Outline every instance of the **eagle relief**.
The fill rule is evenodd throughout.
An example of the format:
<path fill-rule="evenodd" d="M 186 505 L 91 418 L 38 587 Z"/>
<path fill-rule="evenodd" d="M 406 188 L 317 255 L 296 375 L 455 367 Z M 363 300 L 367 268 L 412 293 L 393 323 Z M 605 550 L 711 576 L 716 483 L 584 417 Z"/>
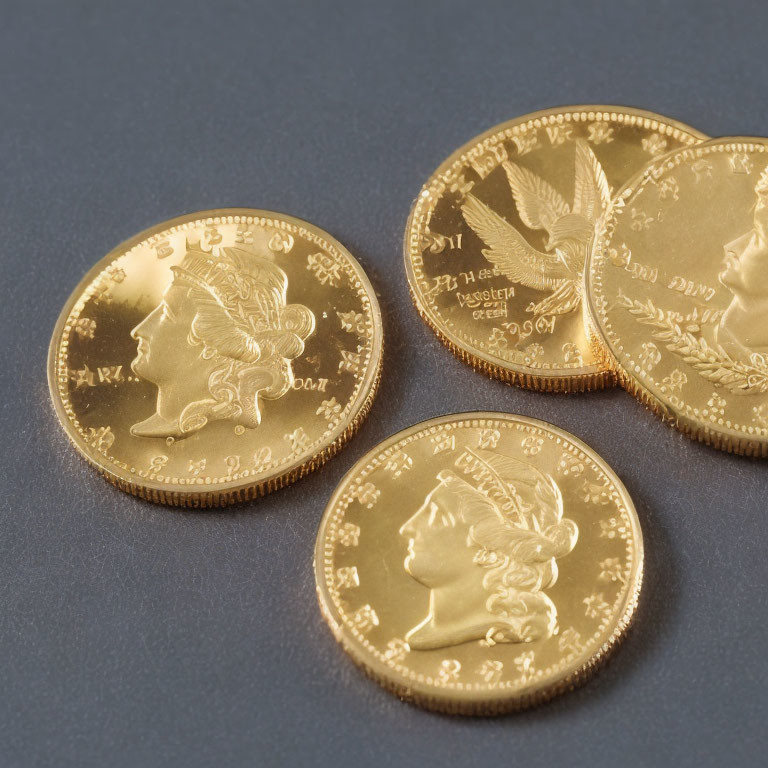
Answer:
<path fill-rule="evenodd" d="M 498 270 L 512 281 L 546 294 L 527 308 L 536 317 L 570 313 L 580 306 L 582 295 L 582 278 L 589 245 L 598 223 L 610 206 L 611 190 L 599 161 L 584 140 L 576 140 L 575 147 L 574 201 L 570 206 L 556 189 L 541 177 L 509 160 L 503 164 L 520 218 L 532 230 L 546 230 L 548 237 L 544 252 L 534 248 L 520 231 L 475 196 L 468 194 L 462 207 L 465 220 L 486 245 L 483 254 Z"/>

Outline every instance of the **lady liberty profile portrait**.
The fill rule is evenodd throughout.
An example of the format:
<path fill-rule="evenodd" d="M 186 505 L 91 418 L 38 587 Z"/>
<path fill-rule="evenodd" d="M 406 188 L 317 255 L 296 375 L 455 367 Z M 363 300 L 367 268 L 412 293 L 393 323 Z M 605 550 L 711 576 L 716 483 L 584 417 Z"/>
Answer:
<path fill-rule="evenodd" d="M 130 366 L 137 376 L 158 386 L 155 413 L 130 428 L 132 436 L 181 438 L 197 431 L 210 422 L 224 419 L 246 428 L 256 428 L 261 420 L 260 400 L 281 398 L 294 385 L 292 362 L 303 353 L 305 342 L 315 328 L 314 314 L 304 305 L 287 303 L 288 276 L 269 258 L 238 247 L 218 247 L 205 251 L 200 244 L 187 242 L 186 252 L 180 264 L 172 267 L 173 278 L 160 303 L 130 334 L 138 343 L 137 355 Z"/>
<path fill-rule="evenodd" d="M 768 167 L 760 177 L 755 187 L 756 199 L 752 228 L 724 246 L 725 256 L 724 268 L 719 275 L 719 280 L 732 294 L 732 299 L 716 328 L 715 341 L 731 359 L 752 362 L 756 353 L 768 361 Z"/>
<path fill-rule="evenodd" d="M 408 543 L 404 568 L 413 579 L 430 589 L 428 614 L 404 636 L 412 650 L 436 649 L 476 640 L 494 643 L 525 643 L 550 638 L 557 629 L 557 608 L 544 590 L 555 584 L 558 576 L 557 560 L 572 552 L 579 534 L 575 522 L 563 516 L 563 498 L 553 478 L 525 462 L 497 452 L 478 450 L 464 452 L 452 470 L 439 471 L 435 487 L 429 492 L 421 506 L 399 530 Z"/>

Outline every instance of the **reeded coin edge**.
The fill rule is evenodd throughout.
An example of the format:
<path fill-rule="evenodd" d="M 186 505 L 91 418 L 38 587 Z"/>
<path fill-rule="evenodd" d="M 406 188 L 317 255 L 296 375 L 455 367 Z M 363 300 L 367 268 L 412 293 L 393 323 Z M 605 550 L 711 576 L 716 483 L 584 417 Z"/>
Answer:
<path fill-rule="evenodd" d="M 380 307 L 374 288 L 360 263 L 343 245 L 328 233 L 313 224 L 289 215 L 260 209 L 228 208 L 200 211 L 161 222 L 120 243 L 90 269 L 74 289 L 60 313 L 53 331 L 48 353 L 47 378 L 53 409 L 66 435 L 79 454 L 107 480 L 124 492 L 156 503 L 197 508 L 220 507 L 262 496 L 286 486 L 314 471 L 335 455 L 357 431 L 369 413 L 380 384 L 383 355 L 383 326 Z M 298 459 L 283 469 L 263 477 L 254 476 L 202 488 L 181 488 L 152 482 L 127 471 L 121 475 L 120 468 L 105 465 L 103 456 L 83 443 L 68 414 L 60 389 L 61 367 L 65 367 L 61 346 L 70 315 L 95 277 L 110 263 L 147 240 L 164 232 L 198 222 L 211 223 L 232 218 L 273 220 L 275 227 L 286 228 L 280 224 L 296 227 L 323 241 L 328 250 L 335 250 L 347 260 L 371 308 L 373 341 L 368 371 L 356 388 L 356 402 L 352 401 L 350 422 L 330 442 L 308 458 Z"/>
<path fill-rule="evenodd" d="M 604 459 L 582 441 L 566 431 L 542 420 L 501 412 L 466 412 L 438 417 L 421 422 L 398 432 L 380 443 L 358 460 L 342 479 L 329 500 L 318 528 L 313 563 L 319 607 L 334 636 L 358 667 L 384 688 L 406 701 L 430 710 L 450 714 L 490 716 L 519 711 L 544 702 L 559 694 L 580 686 L 605 664 L 625 637 L 635 616 L 643 581 L 644 547 L 642 531 L 635 507 L 625 486 Z M 383 665 L 363 649 L 335 614 L 330 589 L 325 579 L 327 543 L 324 535 L 334 507 L 359 466 L 368 464 L 380 454 L 403 440 L 408 435 L 448 423 L 474 420 L 505 420 L 547 431 L 586 454 L 610 478 L 625 506 L 632 525 L 634 551 L 629 581 L 634 584 L 625 597 L 623 612 L 604 641 L 587 660 L 567 667 L 555 680 L 536 689 L 534 683 L 516 692 L 483 690 L 461 691 L 461 698 L 441 695 L 427 684 L 396 678 L 397 672 Z"/>
<path fill-rule="evenodd" d="M 620 358 L 624 346 L 610 331 L 610 323 L 602 317 L 595 303 L 605 300 L 600 290 L 602 280 L 598 271 L 605 263 L 604 254 L 614 232 L 618 218 L 627 207 L 614 205 L 588 255 L 585 271 L 584 312 L 586 330 L 594 353 L 604 364 L 614 370 L 619 384 L 665 422 L 692 439 L 728 453 L 763 458 L 768 457 L 768 437 L 757 440 L 745 434 L 738 424 L 714 429 L 706 424 L 696 422 L 695 418 L 675 410 L 674 404 L 669 404 L 650 390 L 632 375 Z M 613 200 L 627 200 L 653 179 L 653 174 L 661 171 L 664 167 L 673 168 L 689 157 L 702 157 L 711 152 L 744 151 L 748 149 L 768 153 L 768 139 L 744 136 L 714 138 L 697 145 L 673 151 L 653 162 L 627 182 Z"/>
<path fill-rule="evenodd" d="M 598 357 L 598 364 L 578 369 L 540 369 L 510 362 L 475 347 L 470 348 L 469 343 L 442 327 L 439 317 L 423 299 L 418 289 L 417 278 L 411 259 L 413 254 L 420 255 L 416 222 L 418 209 L 431 194 L 434 186 L 440 191 L 446 186 L 443 178 L 462 166 L 474 155 L 486 150 L 485 144 L 503 132 L 510 134 L 503 138 L 511 138 L 521 130 L 573 121 L 594 120 L 634 124 L 642 122 L 643 126 L 674 137 L 690 146 L 710 138 L 691 126 L 659 114 L 637 108 L 611 105 L 570 105 L 533 112 L 515 119 L 498 124 L 482 133 L 453 152 L 431 175 L 412 204 L 404 234 L 404 260 L 410 295 L 419 315 L 456 357 L 490 377 L 536 391 L 565 393 L 595 391 L 616 385 L 615 373 Z"/>

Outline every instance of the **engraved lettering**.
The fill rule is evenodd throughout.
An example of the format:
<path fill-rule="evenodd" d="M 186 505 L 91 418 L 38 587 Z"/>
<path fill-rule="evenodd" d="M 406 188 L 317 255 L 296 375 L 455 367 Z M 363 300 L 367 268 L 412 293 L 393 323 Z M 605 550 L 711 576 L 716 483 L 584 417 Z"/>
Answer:
<path fill-rule="evenodd" d="M 110 426 L 95 428 L 88 428 L 86 435 L 86 442 L 91 446 L 103 453 L 110 449 L 115 439 L 115 435 L 112 431 Z"/>
<path fill-rule="evenodd" d="M 460 661 L 453 659 L 444 659 L 441 662 L 438 672 L 438 679 L 440 683 L 445 684 L 458 680 L 461 667 Z"/>
<path fill-rule="evenodd" d="M 547 126 L 546 132 L 552 146 L 558 146 L 563 144 L 572 138 L 573 134 L 573 126 L 569 123 L 559 125 Z"/>
<path fill-rule="evenodd" d="M 494 145 L 470 161 L 471 165 L 481 179 L 484 178 L 499 165 L 508 159 L 508 155 L 503 145 L 499 143 Z"/>
<path fill-rule="evenodd" d="M 272 463 L 272 454 L 271 449 L 267 446 L 263 446 L 254 453 L 253 458 L 253 470 L 256 474 L 262 472 L 270 467 Z"/>
<path fill-rule="evenodd" d="M 294 246 L 294 237 L 289 233 L 280 231 L 276 231 L 272 236 L 268 244 L 269 249 L 273 251 L 288 254 Z"/>
<path fill-rule="evenodd" d="M 163 240 L 155 246 L 156 255 L 157 259 L 162 260 L 173 254 L 173 249 L 170 245 L 169 240 Z"/>
<path fill-rule="evenodd" d="M 701 283 L 697 283 L 692 280 L 679 276 L 673 276 L 670 281 L 667 287 L 690 297 L 699 298 L 709 302 L 716 294 L 716 289 Z"/>

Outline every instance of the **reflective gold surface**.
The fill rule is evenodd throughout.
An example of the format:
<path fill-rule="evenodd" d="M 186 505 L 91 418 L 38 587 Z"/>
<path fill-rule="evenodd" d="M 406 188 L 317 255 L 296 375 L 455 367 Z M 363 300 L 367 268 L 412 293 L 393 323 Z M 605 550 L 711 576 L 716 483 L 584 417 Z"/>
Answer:
<path fill-rule="evenodd" d="M 77 450 L 120 488 L 157 502 L 198 506 L 225 504 L 276 489 L 312 470 L 337 451 L 368 413 L 378 383 L 382 349 L 381 317 L 375 294 L 361 267 L 343 246 L 317 227 L 289 216 L 250 209 L 224 209 L 188 215 L 157 225 L 117 247 L 88 273 L 63 309 L 52 338 L 48 367 L 49 383 L 56 413 Z"/>
<path fill-rule="evenodd" d="M 642 532 L 630 497 L 614 472 L 587 446 L 564 430 L 534 419 L 502 413 L 480 412 L 444 416 L 413 426 L 384 441 L 355 464 L 332 496 L 318 530 L 314 566 L 321 610 L 337 639 L 358 664 L 386 688 L 417 704 L 440 711 L 471 714 L 493 714 L 530 705 L 569 688 L 585 678 L 621 639 L 634 613 L 641 584 L 643 560 Z"/>
<path fill-rule="evenodd" d="M 615 382 L 612 373 L 593 355 L 583 328 L 581 305 L 584 263 L 596 225 L 609 205 L 611 193 L 657 156 L 707 138 L 695 129 L 656 114 L 633 108 L 590 105 L 560 108 L 534 113 L 492 128 L 450 156 L 426 183 L 414 204 L 406 229 L 404 248 L 407 275 L 417 309 L 434 331 L 460 358 L 491 375 L 510 382 L 537 389 L 561 391 L 596 389 Z"/>
<path fill-rule="evenodd" d="M 722 138 L 671 154 L 628 183 L 619 195 L 587 268 L 587 324 L 593 327 L 598 350 L 618 371 L 622 383 L 663 417 L 689 435 L 726 450 L 753 455 L 768 456 L 768 139 Z"/>

